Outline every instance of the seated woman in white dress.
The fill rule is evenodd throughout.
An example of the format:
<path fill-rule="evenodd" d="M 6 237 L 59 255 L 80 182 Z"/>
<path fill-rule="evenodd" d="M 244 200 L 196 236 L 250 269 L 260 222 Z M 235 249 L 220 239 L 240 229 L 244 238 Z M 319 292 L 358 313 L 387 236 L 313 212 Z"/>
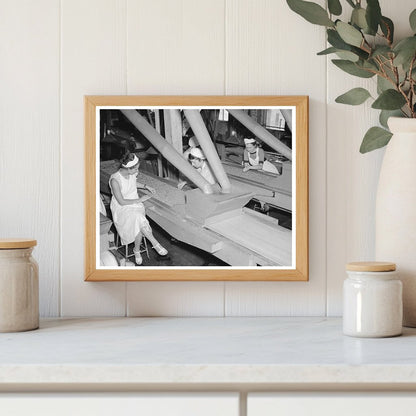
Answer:
<path fill-rule="evenodd" d="M 148 190 L 154 194 L 154 189 L 144 184 L 137 184 L 136 179 L 140 162 L 137 156 L 132 153 L 128 153 L 123 157 L 119 170 L 110 177 L 109 183 L 112 194 L 110 206 L 114 224 L 121 239 L 122 244 L 126 244 L 135 243 L 134 248 L 135 260 L 137 265 L 141 265 L 143 260 L 140 251 L 140 246 L 143 236 L 151 242 L 152 246 L 159 255 L 164 256 L 169 253 L 156 239 L 153 235 L 150 225 L 145 215 L 145 209 L 143 202 L 151 197 L 147 195 L 139 198 L 137 191 L 137 187 Z"/>

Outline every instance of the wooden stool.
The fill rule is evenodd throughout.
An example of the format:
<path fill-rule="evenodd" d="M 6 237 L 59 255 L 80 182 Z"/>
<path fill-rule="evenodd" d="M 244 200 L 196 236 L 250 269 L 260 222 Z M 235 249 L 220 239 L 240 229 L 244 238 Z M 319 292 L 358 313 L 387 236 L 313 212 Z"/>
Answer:
<path fill-rule="evenodd" d="M 128 254 L 128 250 L 129 244 L 121 244 L 121 239 L 118 233 L 116 231 L 116 235 L 115 242 L 116 248 L 123 256 L 127 261 L 130 257 L 134 257 L 135 255 L 133 251 L 132 254 Z M 148 250 L 147 241 L 145 237 L 143 237 L 140 246 L 140 254 L 145 253 L 146 253 L 149 260 L 149 254 Z M 124 255 L 119 249 L 124 247 Z"/>

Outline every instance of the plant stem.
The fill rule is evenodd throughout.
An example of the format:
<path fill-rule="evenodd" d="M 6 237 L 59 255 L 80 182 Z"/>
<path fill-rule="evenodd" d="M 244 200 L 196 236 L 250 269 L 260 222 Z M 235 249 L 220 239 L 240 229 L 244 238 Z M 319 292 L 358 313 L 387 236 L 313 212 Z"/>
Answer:
<path fill-rule="evenodd" d="M 409 105 L 411 113 L 411 117 L 414 118 L 416 117 L 413 105 L 413 100 L 415 92 L 415 83 L 413 78 L 412 73 L 416 58 L 416 54 L 415 54 L 412 60 L 410 65 L 408 75 L 409 73 L 409 81 L 410 85 L 409 94 Z"/>
<path fill-rule="evenodd" d="M 391 64 L 390 60 L 386 58 L 386 59 L 383 63 L 382 59 L 383 57 L 384 56 L 380 55 L 374 59 L 379 63 L 382 74 L 380 76 L 387 80 L 397 89 L 397 83 L 389 76 L 385 70 L 384 66 L 388 66 L 391 72 L 392 71 L 394 74 L 394 67 L 391 66 Z"/>

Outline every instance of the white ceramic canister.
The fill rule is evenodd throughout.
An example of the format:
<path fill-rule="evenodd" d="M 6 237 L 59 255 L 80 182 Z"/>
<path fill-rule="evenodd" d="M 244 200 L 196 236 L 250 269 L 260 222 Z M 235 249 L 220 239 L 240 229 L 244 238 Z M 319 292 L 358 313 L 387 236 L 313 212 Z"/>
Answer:
<path fill-rule="evenodd" d="M 402 283 L 398 278 L 395 264 L 383 262 L 357 262 L 347 264 L 346 268 L 348 277 L 344 282 L 343 291 L 343 331 L 345 335 L 360 337 L 388 337 L 400 335 L 402 331 L 403 310 L 402 301 Z"/>
<path fill-rule="evenodd" d="M 32 330 L 39 327 L 39 292 L 38 265 L 31 255 L 33 248 L 36 244 L 36 240 L 16 239 L 10 239 L 4 240 L 0 239 L 0 332 L 14 332 Z"/>

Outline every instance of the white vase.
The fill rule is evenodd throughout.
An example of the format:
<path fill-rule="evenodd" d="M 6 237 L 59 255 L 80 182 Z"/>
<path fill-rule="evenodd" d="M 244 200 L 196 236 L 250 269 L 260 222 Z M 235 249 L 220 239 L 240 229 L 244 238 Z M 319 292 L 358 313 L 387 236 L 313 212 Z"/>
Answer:
<path fill-rule="evenodd" d="M 388 122 L 389 127 L 393 135 L 386 149 L 381 169 L 377 195 L 376 210 L 376 260 L 393 262 L 397 264 L 399 277 L 403 283 L 404 326 L 416 327 L 416 119 L 391 117 Z"/>

